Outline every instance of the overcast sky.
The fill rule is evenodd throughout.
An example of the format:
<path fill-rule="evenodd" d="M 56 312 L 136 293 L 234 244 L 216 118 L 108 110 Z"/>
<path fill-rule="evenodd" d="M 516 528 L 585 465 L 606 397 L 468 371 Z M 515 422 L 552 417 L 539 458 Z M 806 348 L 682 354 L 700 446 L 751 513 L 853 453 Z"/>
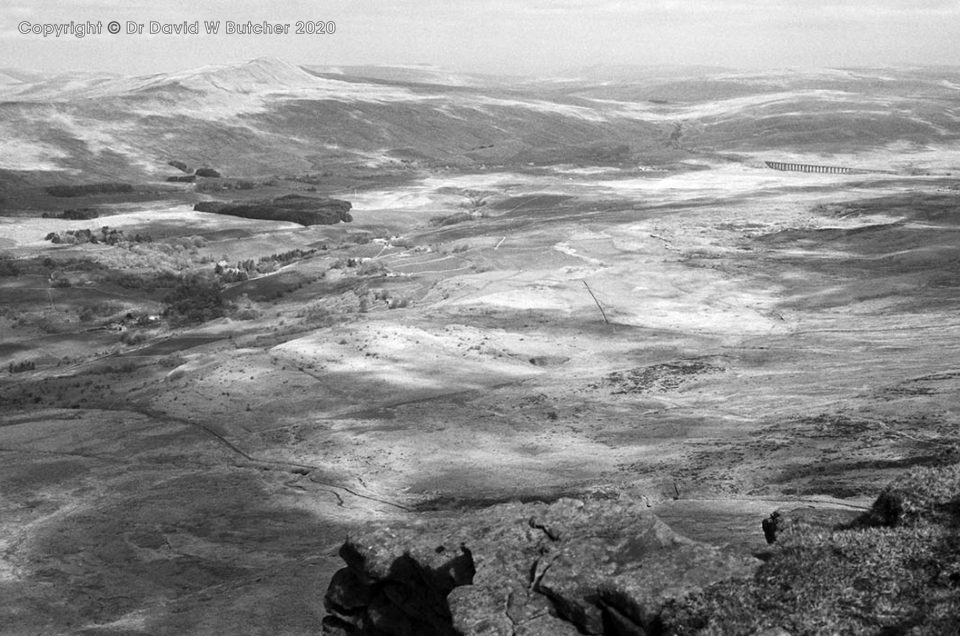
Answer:
<path fill-rule="evenodd" d="M 585 66 L 686 64 L 749 68 L 818 67 L 960 64 L 960 0 L 683 0 L 343 0 L 266 2 L 262 0 L 165 0 L 4 0 L 0 10 L 0 66 L 42 71 L 90 70 L 142 74 L 242 61 L 267 55 L 299 64 L 430 64 L 463 71 L 545 75 Z M 174 23 L 200 21 L 200 35 L 109 35 L 105 28 L 110 20 L 142 22 L 147 32 L 150 21 Z M 45 37 L 19 33 L 19 24 L 66 23 L 72 21 L 102 21 L 105 32 L 79 39 L 71 35 Z M 288 35 L 229 35 L 205 35 L 203 20 L 291 24 Z M 296 21 L 334 21 L 337 32 L 327 35 L 294 35 Z"/>

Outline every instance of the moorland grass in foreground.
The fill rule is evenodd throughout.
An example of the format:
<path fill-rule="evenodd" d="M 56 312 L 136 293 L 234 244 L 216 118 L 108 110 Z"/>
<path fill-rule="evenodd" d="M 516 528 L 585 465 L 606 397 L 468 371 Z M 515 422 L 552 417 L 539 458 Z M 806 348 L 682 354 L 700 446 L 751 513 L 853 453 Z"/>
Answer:
<path fill-rule="evenodd" d="M 885 488 L 870 511 L 849 526 L 831 528 L 788 519 L 777 536 L 773 552 L 752 579 L 722 582 L 668 606 L 662 614 L 664 634 L 751 634 L 787 632 L 793 636 L 804 634 L 960 634 L 960 463 L 947 468 L 914 469 Z"/>

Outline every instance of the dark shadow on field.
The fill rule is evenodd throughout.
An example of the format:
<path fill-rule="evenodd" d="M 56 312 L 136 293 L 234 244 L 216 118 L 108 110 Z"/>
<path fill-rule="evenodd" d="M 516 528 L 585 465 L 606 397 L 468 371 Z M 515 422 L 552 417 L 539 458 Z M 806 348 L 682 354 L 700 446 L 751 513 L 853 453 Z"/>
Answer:
<path fill-rule="evenodd" d="M 814 197 L 831 187 L 821 183 L 800 183 L 792 185 L 781 184 L 774 187 L 760 188 L 748 193 L 735 192 L 725 196 L 714 195 L 693 197 L 672 201 L 660 194 L 651 199 L 645 192 L 613 194 L 599 190 L 595 196 L 548 193 L 537 193 L 514 196 L 490 205 L 491 215 L 432 230 L 422 235 L 432 241 L 452 241 L 479 236 L 516 233 L 533 230 L 543 230 L 548 224 L 586 222 L 602 224 L 618 224 L 631 223 L 654 216 L 684 215 L 698 208 L 709 209 L 746 203 L 750 201 L 793 194 Z M 879 197 L 876 201 L 877 212 L 898 214 L 910 211 L 913 203 L 905 194 L 902 200 L 896 197 Z M 942 196 L 934 205 L 938 211 L 934 217 L 946 219 L 950 209 L 950 197 Z M 892 206 L 892 212 L 884 209 Z M 790 241 L 796 238 L 788 234 Z"/>
<path fill-rule="evenodd" d="M 906 193 L 901 195 L 855 200 L 815 208 L 816 212 L 837 219 L 835 227 L 787 229 L 756 238 L 754 243 L 765 249 L 741 256 L 742 261 L 760 259 L 772 278 L 787 289 L 781 308 L 801 311 L 839 307 L 869 300 L 884 300 L 889 306 L 881 311 L 911 314 L 953 306 L 960 301 L 960 216 L 955 215 L 956 198 L 937 194 Z M 884 215 L 880 223 L 870 223 L 872 215 Z M 850 228 L 851 221 L 860 225 Z"/>
<path fill-rule="evenodd" d="M 508 492 L 493 492 L 485 494 L 479 493 L 472 496 L 440 495 L 417 503 L 413 508 L 416 512 L 443 511 L 466 511 L 482 509 L 499 504 L 519 501 L 523 503 L 537 502 L 552 503 L 562 498 L 569 497 L 575 498 L 584 496 L 583 488 L 564 486 L 535 486 L 537 487 L 521 488 Z"/>

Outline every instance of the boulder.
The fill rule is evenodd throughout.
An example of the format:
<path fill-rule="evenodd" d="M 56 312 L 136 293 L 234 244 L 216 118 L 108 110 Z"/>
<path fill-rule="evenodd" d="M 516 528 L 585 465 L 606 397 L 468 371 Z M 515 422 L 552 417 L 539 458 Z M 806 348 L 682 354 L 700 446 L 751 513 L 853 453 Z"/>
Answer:
<path fill-rule="evenodd" d="M 927 522 L 960 524 L 960 463 L 942 468 L 917 468 L 903 475 L 889 484 L 880 494 L 869 512 L 861 520 L 864 524 L 892 527 L 904 525 L 911 526 Z"/>
<path fill-rule="evenodd" d="M 553 503 L 508 503 L 462 514 L 437 513 L 400 524 L 374 526 L 348 539 L 339 553 L 347 565 L 334 577 L 324 600 L 328 614 L 323 623 L 327 634 L 513 634 L 561 636 L 580 634 L 644 635 L 656 630 L 663 604 L 718 581 L 752 576 L 760 562 L 752 557 L 729 552 L 679 536 L 639 502 L 583 501 L 563 498 Z"/>
<path fill-rule="evenodd" d="M 541 355 L 529 358 L 529 363 L 535 366 L 542 367 L 551 367 L 560 366 L 569 361 L 569 357 L 563 356 Z"/>

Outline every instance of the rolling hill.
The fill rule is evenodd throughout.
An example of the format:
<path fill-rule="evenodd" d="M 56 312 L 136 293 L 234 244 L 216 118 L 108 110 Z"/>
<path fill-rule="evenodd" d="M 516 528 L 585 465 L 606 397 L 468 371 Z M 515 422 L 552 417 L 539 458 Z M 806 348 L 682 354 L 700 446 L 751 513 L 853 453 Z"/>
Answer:
<path fill-rule="evenodd" d="M 950 102 L 960 88 L 960 75 L 901 70 L 854 70 L 784 75 L 694 69 L 681 77 L 636 73 L 624 81 L 591 78 L 554 81 L 458 75 L 421 67 L 300 67 L 275 59 L 259 59 L 245 64 L 131 78 L 101 75 L 44 77 L 5 70 L 4 99 L 0 105 L 0 187 L 3 191 L 59 183 L 111 181 L 158 182 L 170 174 L 168 162 L 175 159 L 193 166 L 210 165 L 233 177 L 327 171 L 332 163 L 363 168 L 404 167 L 551 165 L 572 163 L 626 165 L 649 164 L 714 152 L 801 152 L 830 154 L 882 150 L 898 143 L 913 151 L 934 148 L 960 137 L 960 114 Z"/>

